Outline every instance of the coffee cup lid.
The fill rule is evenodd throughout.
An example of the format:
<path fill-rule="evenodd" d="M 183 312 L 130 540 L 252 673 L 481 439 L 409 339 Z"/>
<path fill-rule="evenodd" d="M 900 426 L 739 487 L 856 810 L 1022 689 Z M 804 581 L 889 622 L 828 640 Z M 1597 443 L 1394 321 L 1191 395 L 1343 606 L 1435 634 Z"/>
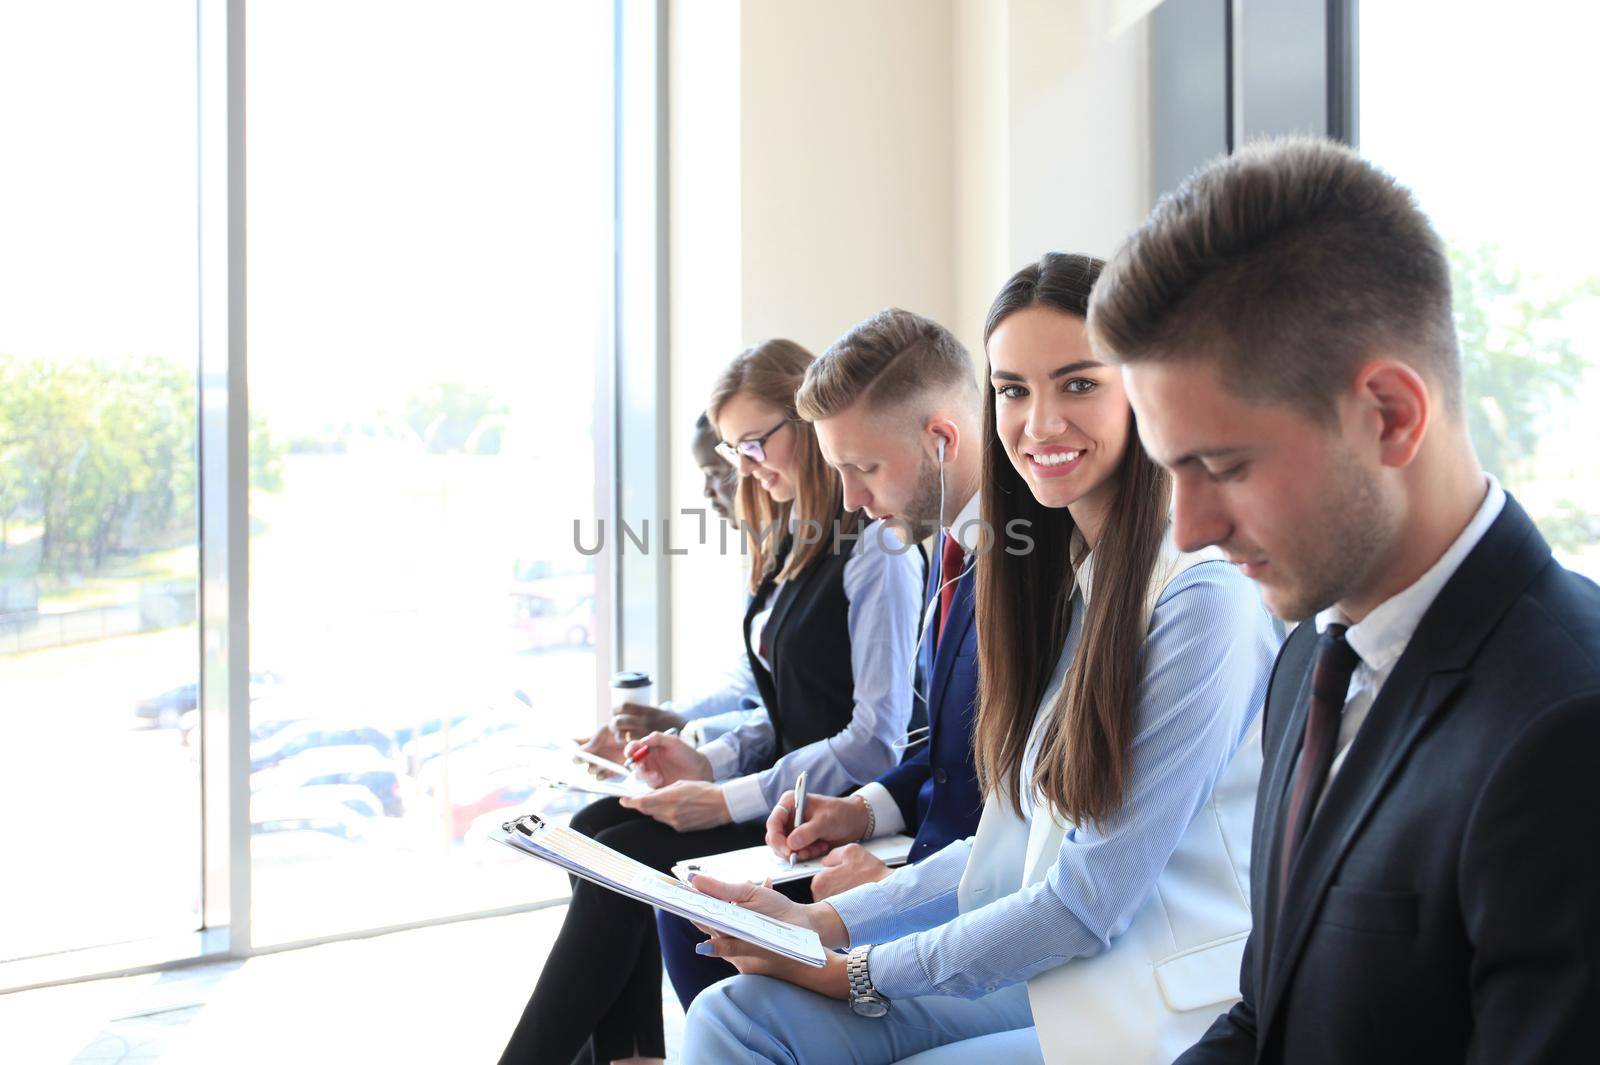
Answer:
<path fill-rule="evenodd" d="M 612 676 L 611 687 L 627 689 L 648 687 L 652 682 L 649 673 L 634 671 L 619 671 Z"/>

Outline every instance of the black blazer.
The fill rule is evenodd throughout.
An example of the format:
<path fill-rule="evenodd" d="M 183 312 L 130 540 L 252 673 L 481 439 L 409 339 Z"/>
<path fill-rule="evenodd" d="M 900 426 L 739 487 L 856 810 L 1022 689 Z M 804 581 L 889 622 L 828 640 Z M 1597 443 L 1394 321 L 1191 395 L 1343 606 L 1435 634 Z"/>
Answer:
<path fill-rule="evenodd" d="M 747 657 L 776 737 L 772 761 L 787 753 L 840 732 L 848 726 L 854 714 L 854 683 L 848 615 L 849 603 L 844 591 L 844 571 L 856 544 L 855 538 L 840 537 L 833 551 L 820 554 L 803 571 L 774 591 L 777 579 L 793 543 L 787 537 L 771 567 L 747 607 L 743 627 Z M 750 642 L 752 621 L 769 597 L 776 595 L 763 635 L 772 667 L 769 671 Z"/>
<path fill-rule="evenodd" d="M 1433 602 L 1379 695 L 1317 811 L 1288 884 L 1278 884 L 1278 854 L 1294 762 L 1302 740 L 1316 627 L 1300 625 L 1280 653 L 1268 694 L 1263 740 L 1265 761 L 1256 808 L 1251 879 L 1254 922 L 1241 973 L 1242 1000 L 1179 1060 L 1184 1065 L 1257 1062 L 1302 1065 L 1600 1063 L 1600 587 L 1562 568 L 1519 504 L 1508 498 L 1504 509 Z M 1282 918 L 1272 918 L 1281 891 Z"/>

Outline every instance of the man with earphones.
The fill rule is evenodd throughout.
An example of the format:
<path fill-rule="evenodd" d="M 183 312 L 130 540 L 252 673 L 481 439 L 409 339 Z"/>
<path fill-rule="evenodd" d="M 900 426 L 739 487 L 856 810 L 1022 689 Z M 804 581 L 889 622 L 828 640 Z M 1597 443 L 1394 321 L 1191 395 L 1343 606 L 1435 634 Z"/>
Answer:
<path fill-rule="evenodd" d="M 883 835 L 915 834 L 908 861 L 915 862 L 975 832 L 982 806 L 971 745 L 977 694 L 977 644 L 974 620 L 974 552 L 994 545 L 996 537 L 983 535 L 980 514 L 982 404 L 973 363 L 960 341 L 936 322 L 900 309 L 886 309 L 856 325 L 813 362 L 795 399 L 799 416 L 814 424 L 823 456 L 841 475 L 845 506 L 888 521 L 915 541 L 934 535 L 925 614 L 915 657 L 914 710 L 925 710 L 927 727 L 908 734 L 904 761 L 847 797 L 808 795 L 803 824 L 793 826 L 794 792 L 784 793 L 768 820 L 766 839 L 780 855 L 822 859 L 826 868 L 811 881 L 812 899 L 819 900 L 888 875 L 891 870 L 858 843 Z M 696 956 L 693 948 L 705 937 L 680 918 L 658 914 L 661 948 L 670 977 L 685 1007 L 702 988 L 733 973 L 724 960 Z"/>
<path fill-rule="evenodd" d="M 823 456 L 841 475 L 845 506 L 912 532 L 913 539 L 934 535 L 926 609 L 917 649 L 913 700 L 926 715 L 927 736 L 910 735 L 911 752 L 902 763 L 848 797 L 808 797 L 804 823 L 793 826 L 793 793 L 785 794 L 767 821 L 767 841 L 780 854 L 807 860 L 821 856 L 827 868 L 812 881 L 814 900 L 887 876 L 890 869 L 857 843 L 878 836 L 915 832 L 909 860 L 914 862 L 975 831 L 982 804 L 970 743 L 977 696 L 974 551 L 995 541 L 983 535 L 980 516 L 982 405 L 973 362 L 950 331 L 922 316 L 891 307 L 857 324 L 813 363 L 795 400 L 799 415 L 814 424 Z"/>

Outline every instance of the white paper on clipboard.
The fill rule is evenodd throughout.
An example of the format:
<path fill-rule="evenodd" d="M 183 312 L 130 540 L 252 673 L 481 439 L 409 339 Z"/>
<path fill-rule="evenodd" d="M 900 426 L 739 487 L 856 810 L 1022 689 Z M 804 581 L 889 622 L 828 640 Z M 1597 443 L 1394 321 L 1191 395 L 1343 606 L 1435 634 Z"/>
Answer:
<path fill-rule="evenodd" d="M 645 903 L 815 967 L 825 966 L 828 954 L 814 930 L 767 917 L 700 893 L 665 873 L 661 873 L 567 827 L 550 824 L 534 814 L 504 824 L 497 841 L 516 850 L 548 862 L 599 885 Z"/>
<path fill-rule="evenodd" d="M 760 884 L 768 880 L 775 885 L 812 877 L 824 870 L 822 858 L 797 863 L 792 867 L 765 844 L 753 847 L 685 860 L 674 865 L 671 870 L 679 879 L 687 881 L 691 874 L 700 873 L 728 882 L 748 882 Z M 907 860 L 914 840 L 905 834 L 874 838 L 860 845 L 889 866 L 903 865 Z"/>

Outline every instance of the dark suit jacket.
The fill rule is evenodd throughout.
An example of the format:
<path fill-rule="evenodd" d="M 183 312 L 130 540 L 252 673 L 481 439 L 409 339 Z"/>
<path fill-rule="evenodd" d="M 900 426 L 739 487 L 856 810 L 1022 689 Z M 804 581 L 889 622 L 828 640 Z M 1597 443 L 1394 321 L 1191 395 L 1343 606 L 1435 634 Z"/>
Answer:
<path fill-rule="evenodd" d="M 1300 1065 L 1600 1063 L 1600 588 L 1560 567 L 1521 507 L 1508 497 L 1504 510 L 1433 602 L 1379 695 L 1314 817 L 1287 885 L 1278 884 L 1278 854 L 1294 764 L 1304 729 L 1315 626 L 1302 624 L 1282 649 L 1269 691 L 1263 739 L 1265 760 L 1255 815 L 1252 873 L 1254 924 L 1241 973 L 1242 1000 L 1179 1060 L 1184 1065 L 1257 1062 Z M 1271 916 L 1282 893 L 1281 919 Z"/>
<path fill-rule="evenodd" d="M 920 643 L 918 663 L 918 688 L 927 698 L 928 739 L 901 763 L 878 778 L 897 803 L 907 825 L 917 832 L 908 860 L 916 862 L 953 841 L 975 833 L 982 805 L 971 746 L 977 698 L 977 635 L 974 620 L 975 573 L 970 570 L 957 582 L 945 631 L 936 643 L 930 631 Z M 946 577 L 940 573 L 937 550 L 929 584 L 929 604 Z M 928 625 L 936 624 L 936 611 Z"/>

